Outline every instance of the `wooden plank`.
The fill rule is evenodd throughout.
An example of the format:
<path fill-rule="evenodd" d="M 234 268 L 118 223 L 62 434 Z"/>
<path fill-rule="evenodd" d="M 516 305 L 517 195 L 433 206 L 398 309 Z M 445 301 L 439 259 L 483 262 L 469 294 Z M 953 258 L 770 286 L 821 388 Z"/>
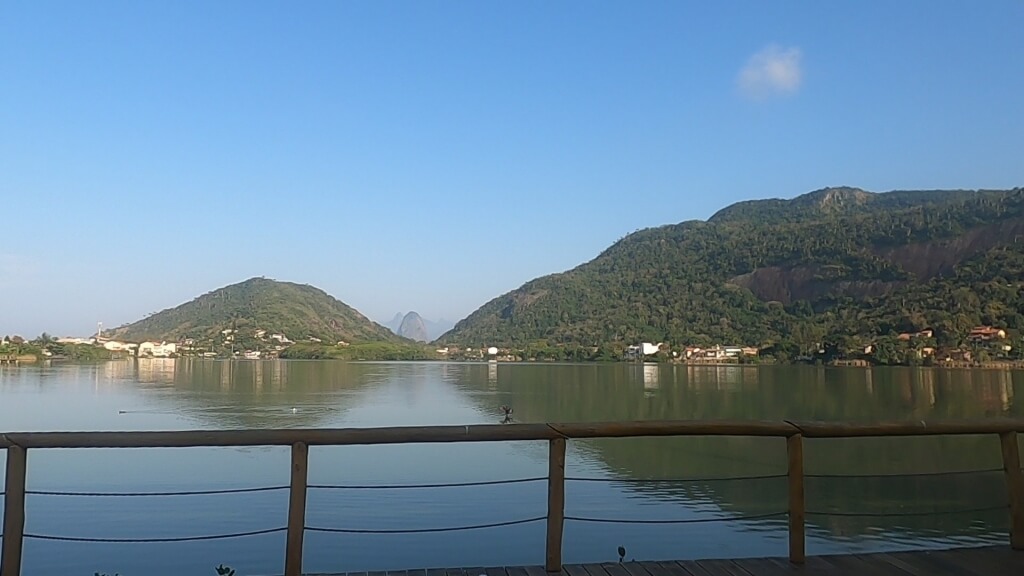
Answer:
<path fill-rule="evenodd" d="M 839 576 L 845 576 L 850 573 L 848 568 L 841 566 L 841 562 L 837 561 L 838 556 L 809 556 L 806 561 L 805 564 L 799 567 L 808 572 L 815 574 Z M 862 563 L 856 565 L 862 569 L 866 569 L 864 564 Z M 796 567 L 791 564 L 791 568 Z"/>
<path fill-rule="evenodd" d="M 909 436 L 1024 433 L 1024 419 L 992 419 L 988 420 L 960 421 L 871 423 L 744 421 L 638 421 L 634 422 L 527 424 L 493 424 L 461 426 L 418 426 L 362 428 L 316 429 L 215 430 L 133 432 L 36 432 L 0 434 L 0 449 L 16 445 L 26 448 L 117 448 L 293 445 L 300 442 L 308 445 L 353 445 L 415 443 L 525 441 L 563 438 L 597 438 L 714 435 L 719 436 L 764 436 L 787 437 L 800 432 L 805 438 L 823 438 L 889 436 Z"/>
<path fill-rule="evenodd" d="M 747 570 L 737 561 L 722 559 L 711 559 L 709 560 L 700 560 L 695 563 L 710 576 L 750 576 L 751 573 Z"/>
<path fill-rule="evenodd" d="M 0 434 L 0 447 L 19 445 L 27 448 L 99 448 L 192 447 L 293 445 L 300 442 L 308 445 L 357 445 L 411 443 L 484 442 L 547 440 L 570 438 L 593 438 L 709 435 L 722 436 L 788 436 L 798 432 L 787 422 L 738 420 L 690 421 L 669 420 L 595 423 L 575 423 L 487 424 L 459 426 L 406 426 L 367 428 L 214 430 L 117 432 L 28 432 Z M 1024 431 L 1024 420 L 1020 420 L 1017 427 Z"/>
<path fill-rule="evenodd" d="M 787 438 L 788 473 L 789 527 L 789 561 L 799 565 L 805 562 L 806 555 L 805 546 L 805 511 L 803 457 L 803 437 L 800 433 Z"/>
<path fill-rule="evenodd" d="M 913 576 L 932 576 L 933 572 L 929 569 L 923 567 L 902 555 L 890 553 L 876 553 L 878 554 L 857 555 L 868 562 L 875 561 L 882 562 L 895 567 Z"/>
<path fill-rule="evenodd" d="M 489 567 L 481 574 L 486 574 L 486 576 L 508 576 L 505 567 Z"/>
<path fill-rule="evenodd" d="M 796 565 L 789 563 L 785 568 L 789 571 L 805 571 L 816 575 L 829 576 L 845 576 L 851 573 L 844 568 L 840 567 L 835 563 L 831 561 L 829 557 L 815 556 L 807 558 L 803 565 Z M 772 559 L 777 564 L 783 564 L 787 561 L 780 559 Z M 858 574 L 864 572 L 855 572 L 852 574 Z"/>
<path fill-rule="evenodd" d="M 23 545 L 23 538 L 25 519 L 25 495 L 27 464 L 27 450 L 19 446 L 8 446 L 7 451 L 4 508 L 2 548 L 0 555 L 0 572 L 5 576 L 20 576 Z"/>
<path fill-rule="evenodd" d="M 793 573 L 804 570 L 805 566 L 794 565 L 786 560 L 776 561 L 778 559 L 762 558 L 749 558 L 728 561 L 726 562 L 742 570 L 742 572 L 729 572 L 729 574 L 741 575 L 746 576 L 750 575 L 757 576 L 776 576 Z"/>
<path fill-rule="evenodd" d="M 567 576 L 589 576 L 589 575 L 583 565 L 577 564 L 573 564 L 569 565 L 563 565 L 563 570 Z M 510 573 L 509 576 L 520 576 L 518 575 L 514 575 Z"/>
<path fill-rule="evenodd" d="M 941 435 L 990 434 L 1001 434 L 1005 432 L 1022 432 L 1023 419 L 993 419 L 988 420 L 943 421 L 928 422 L 922 421 L 909 422 L 905 421 L 870 423 L 817 422 L 789 421 L 806 438 L 872 437 L 879 436 L 918 436 Z"/>
<path fill-rule="evenodd" d="M 291 475 L 285 561 L 285 576 L 301 576 L 302 572 L 303 540 L 305 527 L 305 517 L 307 481 L 308 448 L 304 443 L 298 442 L 292 446 L 291 455 Z"/>
<path fill-rule="evenodd" d="M 973 548 L 960 549 L 955 551 L 960 560 L 973 566 L 983 573 L 988 574 L 1024 574 L 1024 554 L 1007 547 L 997 547 Z"/>
<path fill-rule="evenodd" d="M 854 554 L 853 556 L 880 571 L 884 569 L 896 569 L 898 574 L 904 574 L 910 576 L 926 576 L 927 572 L 922 572 L 921 568 L 905 562 L 902 558 L 886 553 L 872 553 L 868 554 Z"/>
<path fill-rule="evenodd" d="M 535 566 L 529 566 L 525 568 L 528 576 L 550 576 L 545 567 Z"/>
<path fill-rule="evenodd" d="M 825 561 L 831 564 L 837 568 L 839 574 L 847 574 L 851 575 L 864 574 L 868 574 L 882 576 L 908 576 L 908 573 L 890 564 L 882 562 L 870 562 L 862 558 L 855 555 L 827 555 L 820 558 Z"/>
<path fill-rule="evenodd" d="M 565 462 L 566 442 L 565 438 L 556 438 L 549 441 L 548 501 L 545 567 L 548 573 L 560 572 L 562 564 L 562 548 L 564 517 L 565 493 Z"/>
<path fill-rule="evenodd" d="M 587 573 L 591 576 L 609 576 L 603 565 L 599 564 L 584 564 L 583 566 Z"/>
<path fill-rule="evenodd" d="M 953 562 L 951 558 L 937 554 L 940 551 L 930 550 L 928 551 L 917 551 L 894 553 L 894 555 L 900 556 L 904 556 L 904 560 L 908 563 L 921 568 L 933 574 L 940 574 L 944 576 L 978 576 L 972 570 L 963 567 Z"/>
<path fill-rule="evenodd" d="M 565 565 L 559 573 L 565 576 L 778 576 L 782 575 L 847 576 L 873 575 L 886 576 L 969 576 L 1014 574 L 1024 574 L 1024 555 L 1004 546 L 965 548 L 946 550 L 922 550 L 887 553 L 824 555 L 808 557 L 804 566 L 794 565 L 785 557 L 701 560 L 697 561 L 633 562 Z M 349 573 L 342 576 L 481 576 L 550 576 L 542 565 L 523 567 L 496 567 L 441 570 L 419 570 L 359 573 Z"/>
<path fill-rule="evenodd" d="M 629 576 L 629 574 L 624 567 L 622 563 L 602 563 L 601 566 L 604 570 L 609 576 Z"/>
<path fill-rule="evenodd" d="M 929 552 L 929 556 L 955 565 L 966 574 L 977 576 L 992 574 L 1024 574 L 1024 554 L 1009 548 L 989 548 L 974 555 L 970 549 L 940 550 Z"/>
<path fill-rule="evenodd" d="M 1024 475 L 1021 470 L 1020 454 L 1018 447 L 1018 434 L 1014 432 L 1005 432 L 1000 435 L 1002 456 L 1009 506 L 1011 547 L 1015 550 L 1024 550 Z"/>
<path fill-rule="evenodd" d="M 652 576 L 652 574 L 647 570 L 642 562 L 626 561 L 618 565 L 623 567 L 630 576 Z"/>
<path fill-rule="evenodd" d="M 634 564 L 644 571 L 642 572 L 637 572 L 638 576 L 672 576 L 671 572 L 659 564 L 659 563 L 651 561 L 641 561 L 639 562 L 632 562 L 629 564 Z M 627 567 L 627 572 L 628 570 L 632 575 L 635 571 Z"/>
<path fill-rule="evenodd" d="M 662 574 L 667 574 L 667 576 L 708 576 L 708 573 L 695 562 L 691 561 L 670 562 L 665 561 L 655 563 L 663 570 Z"/>

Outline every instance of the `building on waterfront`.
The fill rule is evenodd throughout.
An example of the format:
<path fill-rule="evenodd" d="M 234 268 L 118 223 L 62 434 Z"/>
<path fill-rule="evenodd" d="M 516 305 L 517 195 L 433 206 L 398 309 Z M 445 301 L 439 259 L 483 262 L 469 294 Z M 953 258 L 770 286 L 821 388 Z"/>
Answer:
<path fill-rule="evenodd" d="M 158 344 L 154 342 L 144 342 L 138 345 L 138 356 L 150 356 L 156 358 L 168 358 L 177 355 L 177 344 L 162 342 Z"/>

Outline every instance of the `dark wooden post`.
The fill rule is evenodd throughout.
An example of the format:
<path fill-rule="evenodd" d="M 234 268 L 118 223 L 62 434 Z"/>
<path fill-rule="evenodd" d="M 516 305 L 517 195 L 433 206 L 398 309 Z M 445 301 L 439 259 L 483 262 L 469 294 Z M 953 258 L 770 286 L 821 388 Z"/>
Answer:
<path fill-rule="evenodd" d="M 298 442 L 292 445 L 291 456 L 291 476 L 286 549 L 285 576 L 300 576 L 302 568 L 303 542 L 305 523 L 305 516 L 307 485 L 308 446 L 302 442 Z"/>
<path fill-rule="evenodd" d="M 547 523 L 546 556 L 545 567 L 548 572 L 560 572 L 562 567 L 562 546 L 564 515 L 565 463 L 566 441 L 563 437 L 549 440 L 548 510 Z"/>
<path fill-rule="evenodd" d="M 20 576 L 24 525 L 25 521 L 25 496 L 27 461 L 27 450 L 18 446 L 11 446 L 7 448 L 6 472 L 6 484 L 4 502 L 3 539 L 2 555 L 0 555 L 0 573 L 4 576 Z"/>
<path fill-rule="evenodd" d="M 793 563 L 802 565 L 805 561 L 805 509 L 802 434 L 796 434 L 787 438 L 788 470 L 789 518 L 789 560 Z"/>
<path fill-rule="evenodd" d="M 1024 475 L 1021 470 L 1021 464 L 1018 443 L 1018 434 L 1014 432 L 1000 433 L 1002 457 L 1007 488 L 1010 518 L 1010 535 L 1011 547 L 1016 550 L 1024 550 Z"/>

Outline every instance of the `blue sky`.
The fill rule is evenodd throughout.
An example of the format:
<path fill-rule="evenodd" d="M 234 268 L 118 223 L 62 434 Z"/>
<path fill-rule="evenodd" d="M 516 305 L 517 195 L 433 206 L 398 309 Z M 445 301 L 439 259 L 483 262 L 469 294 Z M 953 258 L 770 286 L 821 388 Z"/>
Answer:
<path fill-rule="evenodd" d="M 572 268 L 635 229 L 706 217 L 736 200 L 796 195 L 831 185 L 852 185 L 875 191 L 914 188 L 1005 188 L 1024 185 L 1024 48 L 1021 44 L 1022 1 L 782 2 L 256 2 L 59 2 L 7 0 L 0 13 L 0 333 L 87 333 L 100 321 L 113 327 L 224 285 L 258 275 L 316 285 L 380 322 L 412 308 L 429 318 L 460 319 L 491 298 L 540 275 Z"/>

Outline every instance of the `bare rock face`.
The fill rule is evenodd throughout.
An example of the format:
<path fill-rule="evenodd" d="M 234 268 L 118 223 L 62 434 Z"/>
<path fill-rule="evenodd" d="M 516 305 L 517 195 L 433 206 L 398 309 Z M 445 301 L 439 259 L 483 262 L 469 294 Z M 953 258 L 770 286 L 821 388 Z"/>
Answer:
<path fill-rule="evenodd" d="M 417 341 L 424 342 L 430 341 L 427 329 L 423 319 L 415 311 L 411 311 L 404 316 L 398 331 L 398 335 Z"/>

